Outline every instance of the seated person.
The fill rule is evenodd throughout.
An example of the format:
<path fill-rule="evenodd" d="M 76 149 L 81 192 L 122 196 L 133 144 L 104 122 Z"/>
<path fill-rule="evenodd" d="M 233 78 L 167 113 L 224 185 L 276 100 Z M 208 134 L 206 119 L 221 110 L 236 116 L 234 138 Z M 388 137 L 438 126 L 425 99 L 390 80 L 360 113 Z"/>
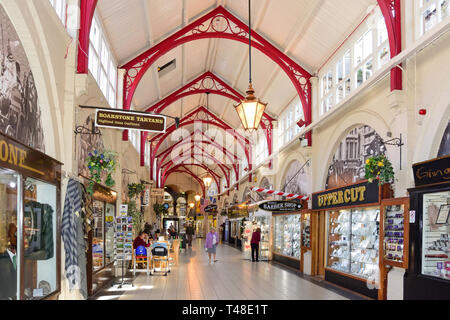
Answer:
<path fill-rule="evenodd" d="M 138 238 L 137 236 L 133 243 L 133 248 L 134 250 L 140 246 L 149 247 L 150 245 L 150 243 L 148 241 L 148 234 L 143 231 L 139 232 Z"/>

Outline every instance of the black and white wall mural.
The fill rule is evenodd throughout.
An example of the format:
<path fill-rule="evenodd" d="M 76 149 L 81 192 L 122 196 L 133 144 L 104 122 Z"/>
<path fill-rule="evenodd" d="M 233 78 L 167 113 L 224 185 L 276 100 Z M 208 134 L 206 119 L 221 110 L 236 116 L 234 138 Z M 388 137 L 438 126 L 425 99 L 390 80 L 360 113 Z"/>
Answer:
<path fill-rule="evenodd" d="M 41 118 L 41 111 L 37 92 L 34 79 L 25 51 L 14 27 L 8 17 L 3 7 L 0 4 L 0 115 L 0 131 L 31 147 L 40 151 L 45 152 L 45 147 L 43 130 Z"/>
<path fill-rule="evenodd" d="M 264 177 L 261 181 L 259 187 L 260 188 L 271 190 L 273 189 L 273 187 L 270 183 L 268 179 L 269 178 Z M 269 194 L 263 193 L 257 193 L 257 199 L 260 200 L 268 200 L 273 199 L 273 196 Z"/>
<path fill-rule="evenodd" d="M 360 126 L 350 131 L 340 143 L 329 166 L 326 184 L 326 189 L 336 188 L 344 185 L 360 181 L 365 179 L 365 162 L 369 157 L 384 154 L 386 154 L 386 149 L 383 143 L 382 139 L 374 129 L 368 126 Z"/>
<path fill-rule="evenodd" d="M 250 194 L 250 190 L 248 186 L 246 186 L 244 190 L 242 199 L 242 203 L 247 202 L 247 201 L 252 202 L 252 200 Z"/>
<path fill-rule="evenodd" d="M 284 179 L 282 180 L 281 189 L 280 191 L 302 195 L 306 195 L 308 192 L 309 181 L 308 174 L 309 166 L 296 160 L 290 163 L 288 168 Z"/>
<path fill-rule="evenodd" d="M 444 133 L 444 135 L 442 139 L 438 153 L 438 157 L 442 157 L 448 155 L 450 155 L 450 119 Z"/>

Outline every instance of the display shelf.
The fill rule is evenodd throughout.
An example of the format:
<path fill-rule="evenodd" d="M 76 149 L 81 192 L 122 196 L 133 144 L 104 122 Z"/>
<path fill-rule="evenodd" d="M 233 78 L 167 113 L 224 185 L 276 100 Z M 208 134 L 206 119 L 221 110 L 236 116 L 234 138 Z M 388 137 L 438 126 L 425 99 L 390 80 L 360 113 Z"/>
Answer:
<path fill-rule="evenodd" d="M 378 222 L 380 214 L 379 209 L 375 208 L 362 208 L 329 212 L 328 247 L 328 269 L 335 270 L 350 275 L 356 275 L 362 278 L 367 279 L 375 276 L 378 271 L 379 236 Z"/>
<path fill-rule="evenodd" d="M 382 217 L 380 225 L 381 242 L 380 255 L 383 265 L 387 265 L 394 266 L 406 269 L 408 266 L 408 251 L 409 243 L 408 239 L 409 231 L 409 198 L 400 198 L 398 199 L 391 199 L 383 200 L 381 206 L 381 213 Z"/>
<path fill-rule="evenodd" d="M 423 195 L 423 223 L 422 246 L 422 274 L 432 277 L 448 280 L 450 280 L 450 232 L 449 215 L 450 191 L 427 193 Z"/>
<path fill-rule="evenodd" d="M 300 260 L 301 250 L 301 214 L 294 214 L 292 215 L 283 215 L 275 216 L 275 225 L 274 229 L 275 233 L 274 242 L 274 253 L 283 255 L 289 257 L 293 257 Z"/>

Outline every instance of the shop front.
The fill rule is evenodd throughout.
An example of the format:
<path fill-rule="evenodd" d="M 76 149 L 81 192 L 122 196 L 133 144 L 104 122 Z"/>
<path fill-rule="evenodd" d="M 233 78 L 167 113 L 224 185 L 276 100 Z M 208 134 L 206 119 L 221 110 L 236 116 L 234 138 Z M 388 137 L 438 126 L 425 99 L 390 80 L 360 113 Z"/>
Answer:
<path fill-rule="evenodd" d="M 92 296 L 115 278 L 114 261 L 115 263 L 114 232 L 114 223 L 116 216 L 117 193 L 114 191 L 99 184 L 95 183 L 93 189 L 94 191 L 91 197 L 92 209 L 92 223 L 91 230 L 87 235 L 89 243 L 87 257 L 87 281 L 88 295 Z M 89 179 L 82 177 L 81 178 L 85 187 L 89 184 Z"/>
<path fill-rule="evenodd" d="M 180 219 L 177 217 L 169 217 L 171 216 L 163 218 L 163 227 L 166 231 L 166 233 L 171 226 L 173 226 L 174 227 L 176 232 L 179 233 L 180 227 Z"/>
<path fill-rule="evenodd" d="M 243 243 L 243 250 L 244 258 L 251 261 L 251 241 L 252 233 L 256 231 L 259 227 L 261 230 L 261 240 L 259 246 L 259 260 L 264 261 L 268 261 L 272 259 L 271 247 L 272 243 L 272 216 L 271 212 L 265 211 L 258 208 L 258 204 L 249 205 L 249 220 L 244 222 Z"/>
<path fill-rule="evenodd" d="M 377 181 L 370 183 L 366 181 L 356 183 L 337 188 L 327 190 L 313 194 L 312 201 L 312 211 L 324 217 L 325 225 L 324 239 L 323 243 L 325 247 L 321 250 L 325 255 L 324 267 L 325 271 L 325 280 L 336 284 L 375 299 L 378 298 L 380 253 L 380 243 L 384 239 L 380 239 L 380 228 L 382 200 L 391 197 L 392 193 L 389 185 L 379 186 Z M 403 224 L 399 222 L 394 229 L 394 220 L 390 225 L 391 229 L 388 234 L 395 240 L 404 235 Z M 395 209 L 391 212 L 389 210 L 389 222 L 394 219 L 400 210 Z M 403 207 L 402 216 L 407 209 Z"/>
<path fill-rule="evenodd" d="M 272 256 L 274 261 L 283 264 L 296 270 L 303 271 L 301 263 L 302 258 L 301 239 L 302 234 L 301 232 L 302 210 L 307 210 L 307 205 L 304 203 L 289 201 L 267 201 L 258 205 L 260 209 L 271 213 L 272 217 L 273 233 Z"/>
<path fill-rule="evenodd" d="M 228 213 L 229 221 L 228 219 L 229 229 L 229 244 L 239 249 L 242 249 L 242 234 L 244 230 L 244 225 L 248 218 L 248 205 L 234 205 L 228 208 Z"/>
<path fill-rule="evenodd" d="M 16 140 L 0 133 L 0 199 L 2 210 L 0 214 L 0 300 L 25 300 L 56 299 L 61 287 L 61 248 L 60 221 L 61 163 L 36 150 L 24 145 Z"/>
<path fill-rule="evenodd" d="M 411 213 L 410 222 L 410 248 L 408 270 L 404 277 L 404 299 L 450 299 L 450 261 L 449 257 L 450 249 L 450 221 L 449 217 L 450 207 L 450 156 L 443 157 L 419 163 L 413 165 L 413 170 L 415 182 L 415 188 L 409 189 Z"/>

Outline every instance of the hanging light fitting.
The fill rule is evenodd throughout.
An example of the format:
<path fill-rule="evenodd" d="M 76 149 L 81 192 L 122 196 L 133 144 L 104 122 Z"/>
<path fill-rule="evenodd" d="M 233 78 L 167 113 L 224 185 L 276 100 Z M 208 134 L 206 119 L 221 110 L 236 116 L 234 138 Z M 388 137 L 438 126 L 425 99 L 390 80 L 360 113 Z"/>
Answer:
<path fill-rule="evenodd" d="M 251 41 L 251 0 L 249 0 L 249 86 L 246 92 L 246 96 L 244 100 L 242 100 L 240 104 L 235 106 L 235 108 L 240 118 L 242 124 L 245 130 L 252 131 L 257 130 L 260 124 L 262 117 L 267 106 L 267 104 L 260 101 L 254 94 L 255 92 L 252 85 L 252 78 Z"/>

